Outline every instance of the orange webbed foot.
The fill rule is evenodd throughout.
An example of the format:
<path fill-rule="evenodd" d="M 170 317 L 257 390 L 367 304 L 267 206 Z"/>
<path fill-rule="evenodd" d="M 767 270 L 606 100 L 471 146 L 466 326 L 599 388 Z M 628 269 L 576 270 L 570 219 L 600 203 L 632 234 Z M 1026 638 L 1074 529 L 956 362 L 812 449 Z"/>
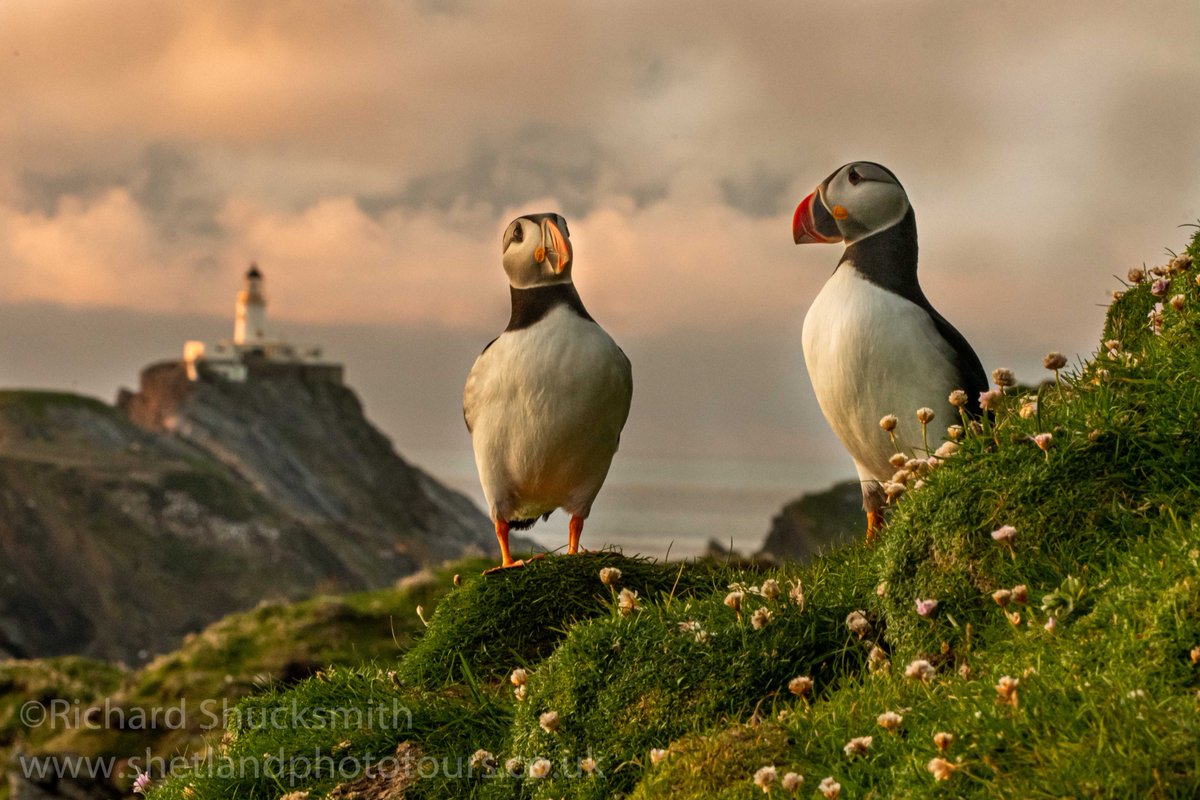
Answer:
<path fill-rule="evenodd" d="M 546 554 L 540 553 L 525 559 L 518 559 L 487 569 L 482 572 L 484 576 L 496 574 L 504 571 L 510 569 L 522 568 L 531 563 L 546 558 Z"/>
<path fill-rule="evenodd" d="M 509 569 L 513 569 L 522 568 L 526 565 L 526 561 L 522 559 L 514 560 L 513 561 L 490 568 L 483 571 L 482 575 L 486 576 L 499 573 Z"/>
<path fill-rule="evenodd" d="M 570 520 L 569 527 L 569 540 L 567 552 L 570 556 L 580 553 L 580 540 L 584 524 L 584 519 L 573 515 Z"/>
<path fill-rule="evenodd" d="M 868 544 L 874 544 L 883 526 L 883 513 L 880 511 L 869 511 L 867 514 L 867 527 L 866 540 Z"/>

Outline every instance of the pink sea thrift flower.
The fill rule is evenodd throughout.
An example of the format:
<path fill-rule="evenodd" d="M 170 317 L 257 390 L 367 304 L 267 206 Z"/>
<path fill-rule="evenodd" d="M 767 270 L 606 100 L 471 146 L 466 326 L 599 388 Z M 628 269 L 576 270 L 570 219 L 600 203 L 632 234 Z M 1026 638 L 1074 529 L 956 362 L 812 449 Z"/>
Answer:
<path fill-rule="evenodd" d="M 905 670 L 905 677 L 913 680 L 926 681 L 932 680 L 936 674 L 936 670 L 928 660 L 922 659 L 918 659 L 910 663 Z"/>
<path fill-rule="evenodd" d="M 899 728 L 903 720 L 903 716 L 895 712 L 888 711 L 881 714 L 877 717 L 877 723 L 889 732 L 894 732 Z"/>
<path fill-rule="evenodd" d="M 952 441 L 945 441 L 936 449 L 934 455 L 938 458 L 944 459 L 953 456 L 961 448 L 958 444 Z M 960 436 L 962 429 L 958 428 Z"/>
<path fill-rule="evenodd" d="M 840 796 L 841 786 L 832 776 L 822 779 L 818 787 L 822 795 L 828 800 L 835 800 Z"/>
<path fill-rule="evenodd" d="M 1018 706 L 1018 694 L 1019 680 L 1006 675 L 1001 677 L 996 687 L 996 691 L 1000 702 L 1007 704 L 1015 708 Z"/>
<path fill-rule="evenodd" d="M 789 691 L 794 695 L 802 697 L 807 695 L 813 689 L 813 680 L 807 676 L 797 676 L 789 681 L 788 686 Z"/>
<path fill-rule="evenodd" d="M 754 776 L 754 782 L 756 786 L 762 789 L 764 793 L 770 793 L 771 788 L 775 781 L 777 776 L 777 769 L 773 766 L 765 766 L 757 770 Z"/>
<path fill-rule="evenodd" d="M 637 591 L 626 588 L 621 590 L 618 596 L 618 608 L 619 612 L 622 617 L 628 617 L 636 611 L 640 610 Z"/>
<path fill-rule="evenodd" d="M 1164 321 L 1163 314 L 1163 304 L 1159 301 L 1147 315 L 1149 322 L 1149 326 L 1155 335 L 1161 335 Z"/>
<path fill-rule="evenodd" d="M 868 752 L 873 740 L 872 736 L 853 737 L 843 748 L 845 754 L 849 757 L 864 757 Z"/>
<path fill-rule="evenodd" d="M 996 541 L 1003 544 L 1011 546 L 1015 538 L 1017 532 L 1014 526 L 1009 525 L 1005 525 L 991 533 L 991 537 Z"/>
<path fill-rule="evenodd" d="M 1067 362 L 1066 356 L 1060 352 L 1055 351 L 1046 355 L 1043 361 L 1044 367 L 1049 370 L 1057 371 L 1066 366 Z"/>
<path fill-rule="evenodd" d="M 1002 396 L 1002 392 L 998 389 L 992 389 L 980 393 L 979 398 L 979 404 L 982 410 L 994 410 Z"/>
<path fill-rule="evenodd" d="M 862 611 L 857 610 L 850 613 L 845 620 L 847 626 L 851 632 L 861 639 L 871 630 L 871 625 Z"/>
<path fill-rule="evenodd" d="M 939 757 L 935 757 L 928 762 L 927 769 L 933 776 L 936 781 L 948 781 L 957 768 L 955 764 L 945 759 Z"/>

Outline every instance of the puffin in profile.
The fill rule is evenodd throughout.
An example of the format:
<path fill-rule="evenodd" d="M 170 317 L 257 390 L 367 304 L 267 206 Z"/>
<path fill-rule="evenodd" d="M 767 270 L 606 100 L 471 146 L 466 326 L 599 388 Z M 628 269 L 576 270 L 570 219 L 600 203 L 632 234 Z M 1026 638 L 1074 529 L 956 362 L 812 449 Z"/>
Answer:
<path fill-rule="evenodd" d="M 804 358 L 822 413 L 853 458 L 860 479 L 870 542 L 878 532 L 886 499 L 882 487 L 897 472 L 890 460 L 898 451 L 912 456 L 927 456 L 918 409 L 933 409 L 938 431 L 959 420 L 958 410 L 950 404 L 950 393 L 962 389 L 970 399 L 965 411 L 977 415 L 979 394 L 989 387 L 980 360 L 964 337 L 930 304 L 917 281 L 918 251 L 915 215 L 905 191 L 892 171 L 877 163 L 859 161 L 840 167 L 799 203 L 792 222 L 795 244 L 845 242 L 846 247 L 837 267 L 811 305 L 802 328 Z M 881 428 L 882 418 L 894 414 L 900 421 L 890 433 Z"/>
<path fill-rule="evenodd" d="M 470 433 L 480 480 L 502 553 L 502 567 L 522 566 L 524 562 L 512 559 L 508 542 L 510 529 L 526 529 L 560 507 L 570 515 L 568 553 L 577 554 L 584 523 L 605 480 L 630 409 L 632 394 L 632 365 L 617 344 L 588 314 L 571 279 L 573 254 L 565 218 L 553 213 L 523 215 L 510 224 L 502 236 L 502 263 L 510 284 L 511 314 L 507 328 L 483 350 L 469 373 L 464 392 L 464 417 Z"/>

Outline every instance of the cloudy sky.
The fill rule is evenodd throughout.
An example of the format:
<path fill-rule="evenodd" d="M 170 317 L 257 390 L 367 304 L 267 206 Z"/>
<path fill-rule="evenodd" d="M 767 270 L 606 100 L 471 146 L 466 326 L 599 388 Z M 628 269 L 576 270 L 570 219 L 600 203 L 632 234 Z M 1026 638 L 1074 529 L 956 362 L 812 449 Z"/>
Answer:
<path fill-rule="evenodd" d="M 577 254 L 576 281 L 590 310 L 625 347 L 635 364 L 636 400 L 624 445 L 626 489 L 647 464 L 716 464 L 756 477 L 768 464 L 778 497 L 852 472 L 815 409 L 798 346 L 802 314 L 838 259 L 834 248 L 792 246 L 789 219 L 796 202 L 837 166 L 854 158 L 881 161 L 898 173 L 918 213 L 925 292 L 975 345 L 987 366 L 1007 365 L 1034 379 L 1045 351 L 1090 352 L 1116 275 L 1182 245 L 1200 207 L 1200 4 L 1175 2 L 639 2 L 314 2 L 2 0 L 0 21 L 0 385 L 64 387 L 109 397 L 150 359 L 175 356 L 184 337 L 219 337 L 227 330 L 240 274 L 253 258 L 267 274 L 271 318 L 285 334 L 324 343 L 399 447 L 450 473 L 470 451 L 458 408 L 462 382 L 476 352 L 507 320 L 507 293 L 499 262 L 499 234 L 518 213 L 555 209 L 567 214 Z"/>

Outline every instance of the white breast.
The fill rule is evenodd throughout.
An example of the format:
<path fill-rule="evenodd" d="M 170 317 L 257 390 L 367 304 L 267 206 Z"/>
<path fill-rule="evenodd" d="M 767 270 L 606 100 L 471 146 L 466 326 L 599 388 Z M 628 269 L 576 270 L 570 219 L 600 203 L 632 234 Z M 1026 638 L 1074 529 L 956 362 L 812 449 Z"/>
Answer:
<path fill-rule="evenodd" d="M 561 305 L 531 327 L 502 334 L 477 360 L 469 376 L 464 394 L 464 405 L 483 489 L 493 517 L 508 519 L 529 519 L 559 508 L 585 518 L 605 478 L 629 411 L 632 392 L 631 368 L 625 355 L 599 326 Z"/>
<path fill-rule="evenodd" d="M 937 415 L 929 427 L 929 449 L 934 449 L 944 440 L 946 427 L 959 421 L 958 414 L 946 399 L 958 381 L 953 348 L 941 337 L 927 312 L 912 302 L 861 277 L 848 262 L 838 268 L 811 305 L 803 326 L 803 346 L 806 363 L 822 412 L 863 473 L 883 482 L 895 472 L 887 460 L 897 451 L 878 424 L 883 415 L 894 414 L 900 419 L 896 432 L 898 448 L 910 455 L 923 455 L 921 427 L 916 417 L 917 408 L 931 407 Z"/>

